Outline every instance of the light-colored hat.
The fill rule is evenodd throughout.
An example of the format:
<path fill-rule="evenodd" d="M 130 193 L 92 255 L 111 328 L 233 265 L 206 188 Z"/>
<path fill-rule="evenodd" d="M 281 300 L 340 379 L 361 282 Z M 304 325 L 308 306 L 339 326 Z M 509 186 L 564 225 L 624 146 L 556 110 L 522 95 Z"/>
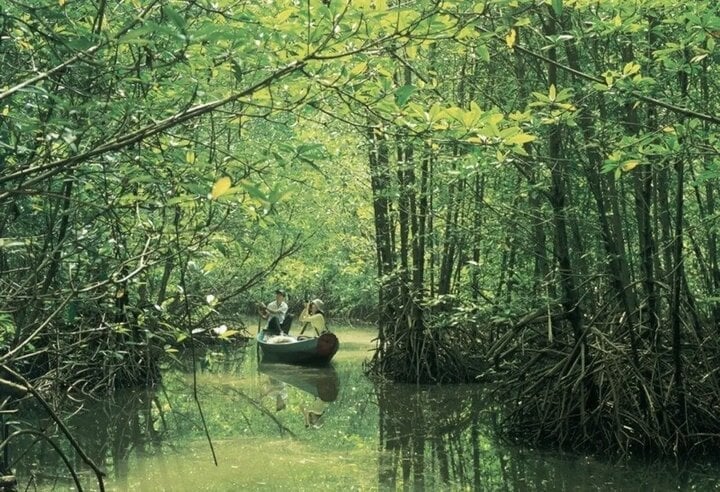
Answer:
<path fill-rule="evenodd" d="M 323 313 L 324 315 L 324 304 L 322 300 L 318 299 L 314 299 L 314 300 L 310 302 L 315 305 L 318 311 Z"/>

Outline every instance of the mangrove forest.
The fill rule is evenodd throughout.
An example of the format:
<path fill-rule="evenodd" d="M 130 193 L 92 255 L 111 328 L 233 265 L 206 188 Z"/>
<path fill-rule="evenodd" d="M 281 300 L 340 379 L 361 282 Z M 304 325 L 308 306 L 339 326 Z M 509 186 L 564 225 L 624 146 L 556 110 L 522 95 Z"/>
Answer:
<path fill-rule="evenodd" d="M 49 446 L 78 489 L 81 469 L 104 491 L 105 466 L 93 458 L 69 422 L 90 402 L 108 402 L 124 391 L 159 388 L 172 367 L 185 367 L 192 379 L 183 383 L 213 458 L 217 459 L 204 411 L 201 354 L 220 348 L 254 357 L 258 302 L 270 302 L 277 288 L 286 293 L 289 312 L 298 312 L 309 299 L 322 299 L 328 330 L 357 323 L 372 326 L 372 348 L 353 364 L 376 385 L 380 400 L 393 401 L 386 384 L 475 387 L 483 393 L 452 417 L 471 425 L 481 405 L 495 409 L 497 436 L 519 445 L 609 456 L 678 458 L 716 454 L 720 447 L 720 120 L 720 14 L 713 0 L 287 0 L 5 0 L 0 7 L 0 437 L 0 489 L 26 488 L 13 474 L 28 447 Z M 340 330 L 338 358 L 348 349 Z M 44 416 L 40 422 L 25 417 L 32 411 Z"/>

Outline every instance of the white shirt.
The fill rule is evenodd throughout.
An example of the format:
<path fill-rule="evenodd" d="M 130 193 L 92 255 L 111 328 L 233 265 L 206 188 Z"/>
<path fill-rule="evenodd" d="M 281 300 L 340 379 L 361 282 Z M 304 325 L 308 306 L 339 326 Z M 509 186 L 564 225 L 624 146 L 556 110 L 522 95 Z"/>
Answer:
<path fill-rule="evenodd" d="M 285 316 L 288 310 L 288 306 L 284 301 L 278 305 L 277 301 L 273 301 L 268 304 L 266 308 L 268 311 L 268 323 L 272 317 L 278 318 L 278 323 L 282 324 L 285 318 Z"/>

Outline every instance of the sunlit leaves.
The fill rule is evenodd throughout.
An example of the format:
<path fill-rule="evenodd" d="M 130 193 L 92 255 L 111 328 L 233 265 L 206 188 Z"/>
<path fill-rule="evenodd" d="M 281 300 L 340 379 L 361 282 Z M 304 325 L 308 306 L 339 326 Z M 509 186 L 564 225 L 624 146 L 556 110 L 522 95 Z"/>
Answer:
<path fill-rule="evenodd" d="M 535 136 L 521 133 L 517 133 L 504 139 L 504 143 L 507 145 L 522 145 L 533 141 L 537 138 Z"/>
<path fill-rule="evenodd" d="M 639 72 L 641 67 L 640 66 L 640 65 L 636 63 L 631 61 L 626 64 L 623 68 L 623 76 L 630 76 L 635 74 Z"/>
<path fill-rule="evenodd" d="M 516 42 L 517 36 L 517 31 L 514 29 L 510 29 L 509 33 L 506 35 L 505 39 L 506 45 L 507 43 L 508 48 L 512 49 L 514 46 Z"/>
<path fill-rule="evenodd" d="M 556 88 L 554 84 L 551 84 L 549 90 L 548 94 L 548 98 L 549 102 L 555 102 L 556 100 L 557 95 Z"/>
<path fill-rule="evenodd" d="M 532 92 L 532 95 L 535 100 L 529 103 L 527 107 L 534 108 L 538 108 L 536 115 L 540 117 L 540 121 L 545 124 L 553 125 L 562 122 L 573 124 L 573 120 L 576 109 L 575 105 L 571 102 L 573 93 L 572 89 L 567 88 L 557 91 L 555 85 L 551 84 L 546 95 L 540 92 Z"/>
<path fill-rule="evenodd" d="M 621 169 L 626 172 L 633 170 L 640 162 L 640 161 L 636 159 L 632 159 L 625 162 L 621 165 Z"/>
<path fill-rule="evenodd" d="M 618 179 L 622 177 L 623 173 L 629 173 L 636 169 L 637 167 L 648 163 L 648 158 L 657 161 L 664 156 L 669 156 L 674 154 L 677 141 L 675 134 L 667 134 L 664 136 L 659 136 L 651 134 L 640 134 L 633 136 L 626 136 L 618 143 L 618 147 L 612 150 L 604 161 L 602 167 L 602 171 L 606 173 L 614 173 L 615 178 Z"/>
<path fill-rule="evenodd" d="M 232 183 L 231 179 L 226 176 L 222 177 L 215 182 L 210 193 L 209 198 L 214 200 L 225 194 L 230 190 Z"/>

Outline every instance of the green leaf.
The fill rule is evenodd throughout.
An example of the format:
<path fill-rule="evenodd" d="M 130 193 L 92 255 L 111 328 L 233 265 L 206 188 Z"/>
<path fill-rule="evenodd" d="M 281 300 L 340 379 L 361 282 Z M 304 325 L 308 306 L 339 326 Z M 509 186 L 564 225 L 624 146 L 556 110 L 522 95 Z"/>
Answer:
<path fill-rule="evenodd" d="M 119 41 L 121 43 L 144 45 L 150 44 L 150 41 L 144 37 L 153 32 L 152 26 L 147 25 L 130 31 L 121 37 Z"/>
<path fill-rule="evenodd" d="M 170 5 L 164 5 L 163 8 L 163 12 L 170 20 L 174 25 L 184 32 L 186 27 L 186 23 L 184 18 Z"/>
<path fill-rule="evenodd" d="M 552 6 L 555 13 L 558 17 L 562 15 L 563 11 L 563 4 L 562 0 L 552 0 Z"/>
<path fill-rule="evenodd" d="M 485 62 L 489 62 L 491 58 L 490 55 L 489 51 L 485 45 L 480 45 L 476 47 L 476 49 L 477 53 L 481 60 Z"/>
<path fill-rule="evenodd" d="M 243 182 L 242 187 L 248 194 L 252 198 L 259 201 L 266 202 L 268 201 L 267 197 L 260 189 L 257 185 L 251 183 Z"/>
<path fill-rule="evenodd" d="M 405 85 L 395 90 L 395 101 L 398 107 L 404 107 L 409 99 L 416 89 L 415 85 Z"/>
<path fill-rule="evenodd" d="M 186 202 L 190 202 L 195 200 L 195 197 L 191 195 L 179 195 L 181 196 L 174 197 L 170 199 L 166 202 L 166 205 L 169 206 L 175 205 Z M 142 201 L 139 199 L 135 201 Z"/>

